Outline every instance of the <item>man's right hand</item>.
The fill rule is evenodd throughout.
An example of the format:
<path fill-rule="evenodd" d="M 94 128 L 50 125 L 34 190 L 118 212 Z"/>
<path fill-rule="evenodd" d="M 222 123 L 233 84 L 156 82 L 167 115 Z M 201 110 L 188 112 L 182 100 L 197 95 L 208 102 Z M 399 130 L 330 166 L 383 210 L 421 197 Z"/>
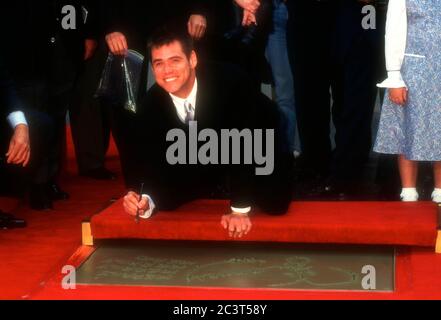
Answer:
<path fill-rule="evenodd" d="M 406 104 L 407 100 L 407 94 L 408 96 L 407 88 L 403 87 L 404 88 L 390 88 L 389 90 L 389 94 L 390 100 L 394 103 L 402 106 Z"/>
<path fill-rule="evenodd" d="M 23 124 L 20 124 L 15 127 L 13 135 L 10 141 L 9 148 L 6 154 L 7 159 L 7 163 L 12 164 L 20 165 L 21 164 L 24 168 L 29 163 L 31 151 L 30 148 L 30 144 L 29 129 L 27 125 Z"/>
<path fill-rule="evenodd" d="M 136 216 L 138 209 L 140 215 L 143 215 L 145 211 L 149 209 L 149 203 L 147 197 L 142 197 L 141 201 L 139 201 L 139 196 L 140 195 L 135 192 L 131 191 L 124 197 L 124 201 L 123 204 L 125 212 L 133 216 Z"/>
<path fill-rule="evenodd" d="M 115 55 L 126 55 L 127 53 L 128 48 L 127 41 L 125 35 L 119 32 L 114 32 L 107 34 L 105 38 L 106 42 L 111 53 Z"/>

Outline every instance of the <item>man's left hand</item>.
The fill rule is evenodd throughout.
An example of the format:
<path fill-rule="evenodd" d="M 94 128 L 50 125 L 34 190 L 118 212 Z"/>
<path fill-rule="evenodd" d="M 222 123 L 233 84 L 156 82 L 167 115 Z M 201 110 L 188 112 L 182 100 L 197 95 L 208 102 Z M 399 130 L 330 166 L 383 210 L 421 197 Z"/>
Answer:
<path fill-rule="evenodd" d="M 30 157 L 30 150 L 29 129 L 27 125 L 23 124 L 20 124 L 15 127 L 13 136 L 10 141 L 8 152 L 6 154 L 7 159 L 7 163 L 19 165 L 20 163 L 24 167 L 29 163 Z"/>
<path fill-rule="evenodd" d="M 251 229 L 252 225 L 249 216 L 246 214 L 237 214 L 232 213 L 225 215 L 223 215 L 221 221 L 221 225 L 229 232 L 229 236 L 233 238 L 240 238 L 248 233 Z"/>

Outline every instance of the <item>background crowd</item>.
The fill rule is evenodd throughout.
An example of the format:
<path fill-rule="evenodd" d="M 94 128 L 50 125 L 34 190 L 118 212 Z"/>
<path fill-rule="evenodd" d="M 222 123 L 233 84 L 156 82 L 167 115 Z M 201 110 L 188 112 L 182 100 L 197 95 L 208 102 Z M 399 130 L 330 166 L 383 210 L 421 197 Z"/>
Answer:
<path fill-rule="evenodd" d="M 175 0 L 149 1 L 121 0 L 106 1 L 76 0 L 68 2 L 61 0 L 21 1 L 3 4 L 1 24 L 4 47 L 0 56 L 1 86 L 1 183 L 3 192 L 19 192 L 29 195 L 30 206 L 35 209 L 51 209 L 53 201 L 69 199 L 69 194 L 60 188 L 58 179 L 64 155 L 66 117 L 68 113 L 74 141 L 79 174 L 94 179 L 114 179 L 116 175 L 105 168 L 105 158 L 111 131 L 118 148 L 125 181 L 129 186 L 133 167 L 137 165 L 131 156 L 140 143 L 133 136 L 131 123 L 136 120 L 137 114 L 125 109 L 120 100 L 97 98 L 95 94 L 109 52 L 122 58 L 130 48 L 145 56 L 147 40 L 156 27 L 171 23 L 186 29 L 193 39 L 200 60 L 228 62 L 239 66 L 248 74 L 252 86 L 272 85 L 271 97 L 276 101 L 282 118 L 283 144 L 285 149 L 296 156 L 293 164 L 295 185 L 293 197 L 342 200 L 362 198 L 367 195 L 389 199 L 398 199 L 400 183 L 395 157 L 387 154 L 371 156 L 375 106 L 382 103 L 385 92 L 376 85 L 386 78 L 385 45 L 387 1 L 359 0 Z M 139 89 L 139 97 L 147 92 L 149 67 L 145 58 Z M 24 146 L 10 157 L 11 146 L 17 139 L 17 129 L 29 127 L 20 143 Z M 68 12 L 62 10 L 67 5 L 71 5 L 76 14 L 67 22 Z M 76 27 L 65 29 L 63 21 Z M 13 105 L 6 108 L 4 101 Z M 14 96 L 13 102 L 5 96 Z M 365 183 L 368 179 L 374 186 Z"/>

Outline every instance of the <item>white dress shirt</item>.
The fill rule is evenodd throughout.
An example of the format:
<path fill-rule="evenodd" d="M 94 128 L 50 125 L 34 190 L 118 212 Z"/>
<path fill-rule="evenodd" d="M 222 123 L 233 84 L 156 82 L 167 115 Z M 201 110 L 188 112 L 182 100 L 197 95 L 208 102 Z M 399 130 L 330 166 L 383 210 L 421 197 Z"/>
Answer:
<path fill-rule="evenodd" d="M 187 98 L 181 98 L 174 95 L 170 93 L 169 94 L 172 99 L 174 105 L 176 109 L 177 114 L 180 120 L 184 123 L 185 123 L 186 115 L 187 113 L 184 104 L 186 101 L 192 105 L 194 112 L 196 109 L 196 100 L 198 84 L 197 83 L 197 79 L 195 79 L 195 82 L 191 91 Z"/>
<path fill-rule="evenodd" d="M 398 88 L 407 87 L 405 82 L 402 77 L 401 70 L 405 55 L 407 39 L 407 13 L 406 0 L 390 0 L 388 6 L 385 40 L 386 67 L 388 74 L 388 78 L 378 85 L 378 87 L 387 88 Z"/>
<path fill-rule="evenodd" d="M 196 101 L 198 86 L 196 78 L 195 82 L 191 91 L 189 95 L 185 98 L 181 98 L 169 93 L 170 96 L 176 109 L 177 114 L 180 120 L 185 124 L 186 115 L 187 113 L 184 104 L 186 101 L 190 103 L 195 112 L 197 106 Z M 143 214 L 138 217 L 148 219 L 152 214 L 155 208 L 156 207 L 152 198 L 146 194 L 141 195 L 148 200 L 149 204 L 149 209 Z M 251 211 L 251 207 L 241 208 L 231 207 L 232 212 L 239 215 L 243 215 L 247 214 Z"/>

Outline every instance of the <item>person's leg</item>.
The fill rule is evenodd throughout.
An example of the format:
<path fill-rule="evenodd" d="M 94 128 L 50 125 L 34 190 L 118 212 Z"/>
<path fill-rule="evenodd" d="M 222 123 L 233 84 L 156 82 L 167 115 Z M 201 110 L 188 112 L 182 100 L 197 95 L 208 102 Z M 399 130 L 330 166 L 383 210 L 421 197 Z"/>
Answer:
<path fill-rule="evenodd" d="M 361 182 L 364 166 L 368 160 L 371 147 L 371 127 L 374 107 L 377 94 L 376 81 L 376 71 L 378 60 L 376 53 L 379 40 L 377 30 L 365 30 L 360 26 L 361 14 L 360 5 L 351 3 L 340 4 L 334 41 L 333 60 L 334 70 L 332 91 L 334 100 L 333 111 L 333 121 L 336 129 L 335 140 L 336 145 L 333 157 L 331 176 L 336 184 L 341 186 L 344 190 L 350 192 L 354 189 L 359 189 Z"/>
<path fill-rule="evenodd" d="M 400 173 L 402 188 L 401 199 L 404 201 L 418 201 L 418 194 L 416 190 L 417 179 L 418 173 L 418 162 L 406 159 L 404 155 L 398 155 L 398 165 Z"/>
<path fill-rule="evenodd" d="M 297 121 L 303 157 L 305 165 L 304 171 L 307 176 L 309 171 L 313 175 L 324 176 L 328 175 L 331 155 L 330 125 L 330 60 L 329 56 L 330 50 L 330 29 L 332 25 L 333 13 L 333 6 L 328 2 L 322 2 L 301 0 L 301 1 L 288 1 L 289 17 L 287 32 L 288 52 L 294 80 L 295 103 L 297 115 Z"/>
<path fill-rule="evenodd" d="M 401 186 L 399 170 L 398 169 L 398 162 L 396 159 L 396 155 L 384 154 L 378 154 L 378 160 L 377 169 L 375 179 L 375 183 L 378 187 L 378 197 L 383 200 L 396 200 Z"/>
<path fill-rule="evenodd" d="M 273 155 L 274 171 L 269 175 L 255 175 L 252 180 L 252 187 L 254 194 L 254 202 L 259 209 L 268 214 L 273 215 L 281 215 L 287 212 L 293 196 L 293 153 L 287 151 L 284 145 L 284 133 L 280 129 L 280 123 L 282 120 L 280 115 L 281 111 L 275 107 L 275 103 L 262 97 L 261 102 L 264 111 L 262 123 L 258 126 L 267 129 L 274 129 L 274 151 Z"/>
<path fill-rule="evenodd" d="M 399 155 L 398 158 L 398 162 L 400 174 L 403 189 L 404 188 L 416 188 L 417 179 L 418 171 L 418 163 L 415 161 L 407 160 L 404 155 Z"/>
<path fill-rule="evenodd" d="M 105 63 L 105 50 L 100 46 L 92 60 L 86 61 L 76 82 L 73 96 L 72 103 L 69 109 L 70 121 L 75 150 L 79 171 L 79 173 L 87 175 L 99 169 L 104 169 L 105 154 L 107 150 L 110 127 L 104 122 L 107 120 L 104 116 L 102 111 L 103 107 L 94 96 L 97 89 L 99 80 Z"/>
<path fill-rule="evenodd" d="M 26 114 L 28 120 L 31 140 L 31 158 L 29 166 L 30 176 L 30 186 L 29 199 L 31 208 L 38 210 L 48 209 L 52 208 L 52 201 L 49 195 L 49 186 L 52 151 L 54 144 L 54 131 L 53 120 L 48 110 L 49 100 L 49 93 L 47 87 L 47 81 L 41 78 L 36 80 L 28 86 L 22 86 L 17 88 L 18 93 L 24 104 L 27 107 Z M 40 125 L 49 121 L 51 125 Z M 41 153 L 41 157 L 35 155 Z"/>
<path fill-rule="evenodd" d="M 102 99 L 101 103 L 108 108 L 112 134 L 117 148 L 120 160 L 123 178 L 127 188 L 138 188 L 141 181 L 139 176 L 142 171 L 144 161 L 139 158 L 139 149 L 142 145 L 142 141 L 139 141 L 137 126 L 137 115 L 127 110 L 121 105 L 114 104 L 104 99 Z"/>
<path fill-rule="evenodd" d="M 291 153 L 295 150 L 299 151 L 299 146 L 295 146 L 296 122 L 296 117 L 294 101 L 294 84 L 288 57 L 286 32 L 287 27 L 288 13 L 285 3 L 279 0 L 274 0 L 273 23 L 273 31 L 269 34 L 266 52 L 266 56 L 271 68 L 274 82 L 275 96 L 277 104 L 282 113 L 283 122 L 282 127 L 285 148 Z"/>
<path fill-rule="evenodd" d="M 436 188 L 441 188 L 441 161 L 435 161 L 433 164 L 434 175 L 435 187 Z"/>
<path fill-rule="evenodd" d="M 49 96 L 47 109 L 47 113 L 53 122 L 53 147 L 49 149 L 49 191 L 50 195 L 53 200 L 64 200 L 69 198 L 69 194 L 62 190 L 60 188 L 58 184 L 62 167 L 65 162 L 66 156 L 66 116 L 69 105 L 71 102 L 73 86 L 73 81 L 69 81 L 61 84 L 48 84 L 47 88 Z"/>
<path fill-rule="evenodd" d="M 436 161 L 434 162 L 433 163 L 434 183 L 434 189 L 432 193 L 431 197 L 434 202 L 441 203 L 441 161 Z"/>
<path fill-rule="evenodd" d="M 51 153 L 50 151 L 53 147 L 55 139 L 54 138 L 54 127 L 52 119 L 45 113 L 34 111 L 30 111 L 25 114 L 28 120 L 30 130 L 31 146 L 31 159 L 28 167 L 28 182 L 30 187 L 29 200 L 30 207 L 36 210 L 52 209 L 52 199 L 49 187 L 50 183 L 50 175 L 49 175 L 51 164 Z"/>

